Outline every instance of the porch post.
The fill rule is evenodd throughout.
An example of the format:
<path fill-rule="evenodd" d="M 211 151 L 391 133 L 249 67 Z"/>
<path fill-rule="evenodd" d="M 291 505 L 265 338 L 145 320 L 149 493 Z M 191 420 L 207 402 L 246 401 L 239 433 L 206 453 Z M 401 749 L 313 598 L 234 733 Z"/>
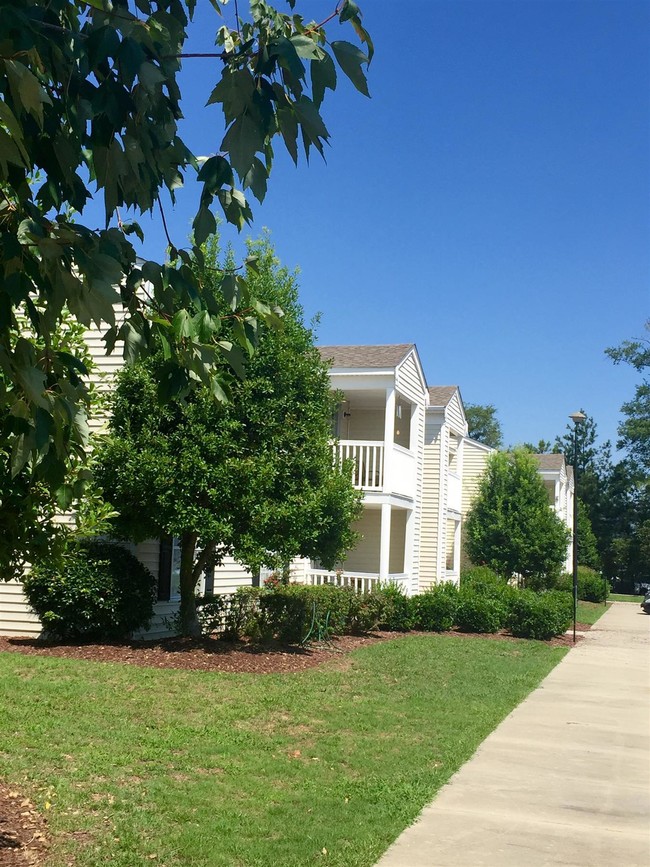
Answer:
<path fill-rule="evenodd" d="M 384 438 L 384 457 L 383 480 L 383 492 L 389 492 L 392 490 L 391 485 L 391 469 L 394 440 L 395 414 L 396 395 L 394 387 L 390 386 L 386 390 L 385 415 Z"/>
<path fill-rule="evenodd" d="M 391 521 L 391 505 L 385 502 L 381 507 L 380 553 L 380 563 L 379 574 L 380 582 L 387 582 L 389 575 L 390 547 Z"/>
<path fill-rule="evenodd" d="M 453 570 L 456 575 L 460 577 L 460 566 L 461 544 L 461 521 L 459 520 L 455 523 L 454 534 L 454 555 Z"/>
<path fill-rule="evenodd" d="M 419 588 L 414 581 L 412 573 L 413 569 L 413 560 L 414 533 L 415 519 L 414 521 L 415 510 L 411 509 L 407 511 L 404 544 L 404 572 L 407 577 L 407 585 L 410 589 L 410 593 L 417 593 Z"/>

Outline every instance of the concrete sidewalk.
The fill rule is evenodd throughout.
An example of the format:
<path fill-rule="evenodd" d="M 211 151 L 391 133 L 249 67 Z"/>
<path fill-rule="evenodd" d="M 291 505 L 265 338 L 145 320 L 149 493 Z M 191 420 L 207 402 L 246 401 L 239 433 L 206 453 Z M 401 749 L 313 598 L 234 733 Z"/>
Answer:
<path fill-rule="evenodd" d="M 650 867 L 650 618 L 634 603 L 613 603 L 609 610 L 541 684 L 482 744 L 475 755 L 460 769 L 410 828 L 403 832 L 376 867 L 540 867 L 571 864 L 575 867 Z"/>

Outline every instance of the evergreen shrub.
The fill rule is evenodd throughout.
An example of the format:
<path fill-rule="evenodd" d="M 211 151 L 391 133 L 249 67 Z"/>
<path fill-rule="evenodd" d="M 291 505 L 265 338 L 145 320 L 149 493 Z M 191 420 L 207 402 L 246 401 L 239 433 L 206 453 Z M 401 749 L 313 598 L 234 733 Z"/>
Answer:
<path fill-rule="evenodd" d="M 92 539 L 70 541 L 62 565 L 45 562 L 36 563 L 24 582 L 24 589 L 30 605 L 43 624 L 48 637 L 66 640 L 113 640 L 126 638 L 136 631 L 147 627 L 152 617 L 156 583 L 153 574 L 129 551 L 119 544 L 101 540 Z"/>

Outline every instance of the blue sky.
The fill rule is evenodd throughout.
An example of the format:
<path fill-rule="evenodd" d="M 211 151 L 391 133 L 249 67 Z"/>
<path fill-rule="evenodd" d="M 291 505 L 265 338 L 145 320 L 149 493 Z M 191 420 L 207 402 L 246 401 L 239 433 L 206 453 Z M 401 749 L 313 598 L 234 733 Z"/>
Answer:
<path fill-rule="evenodd" d="M 332 137 L 326 164 L 317 157 L 296 169 L 278 144 L 276 165 L 264 205 L 254 204 L 255 225 L 243 235 L 256 235 L 267 226 L 283 264 L 301 267 L 301 297 L 307 316 L 322 313 L 319 336 L 321 343 L 417 343 L 430 385 L 459 384 L 465 401 L 496 405 L 507 444 L 563 434 L 568 414 L 581 406 L 595 418 L 602 438 L 615 438 L 621 402 L 631 397 L 637 378 L 633 371 L 613 366 L 602 350 L 642 334 L 650 307 L 650 3 L 621 0 L 443 0 L 359 1 L 377 52 L 368 72 L 371 100 L 363 98 L 341 75 L 337 91 L 327 97 L 322 112 Z M 224 129 L 218 108 L 202 108 L 219 74 L 216 60 L 187 60 L 182 77 L 186 118 L 182 132 L 197 155 L 218 152 Z M 192 183 L 181 195 L 175 212 L 168 212 L 177 244 L 188 234 L 197 191 Z M 204 1 L 191 34 L 192 51 L 211 51 L 212 13 Z M 144 254 L 160 259 L 165 247 L 158 218 L 141 221 L 148 235 Z M 330 13 L 335 3 L 298 1 L 298 8 L 318 18 Z M 330 37 L 351 39 L 351 31 L 333 22 Z M 240 249 L 241 241 L 228 226 L 223 235 Z"/>

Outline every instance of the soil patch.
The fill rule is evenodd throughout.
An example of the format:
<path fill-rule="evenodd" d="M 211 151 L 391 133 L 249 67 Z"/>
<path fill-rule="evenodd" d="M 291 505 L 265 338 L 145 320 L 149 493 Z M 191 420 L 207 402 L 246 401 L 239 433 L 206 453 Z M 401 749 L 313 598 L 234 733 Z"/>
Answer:
<path fill-rule="evenodd" d="M 49 847 L 49 837 L 45 820 L 30 801 L 19 792 L 0 782 L 0 867 L 32 867 L 41 863 Z"/>

